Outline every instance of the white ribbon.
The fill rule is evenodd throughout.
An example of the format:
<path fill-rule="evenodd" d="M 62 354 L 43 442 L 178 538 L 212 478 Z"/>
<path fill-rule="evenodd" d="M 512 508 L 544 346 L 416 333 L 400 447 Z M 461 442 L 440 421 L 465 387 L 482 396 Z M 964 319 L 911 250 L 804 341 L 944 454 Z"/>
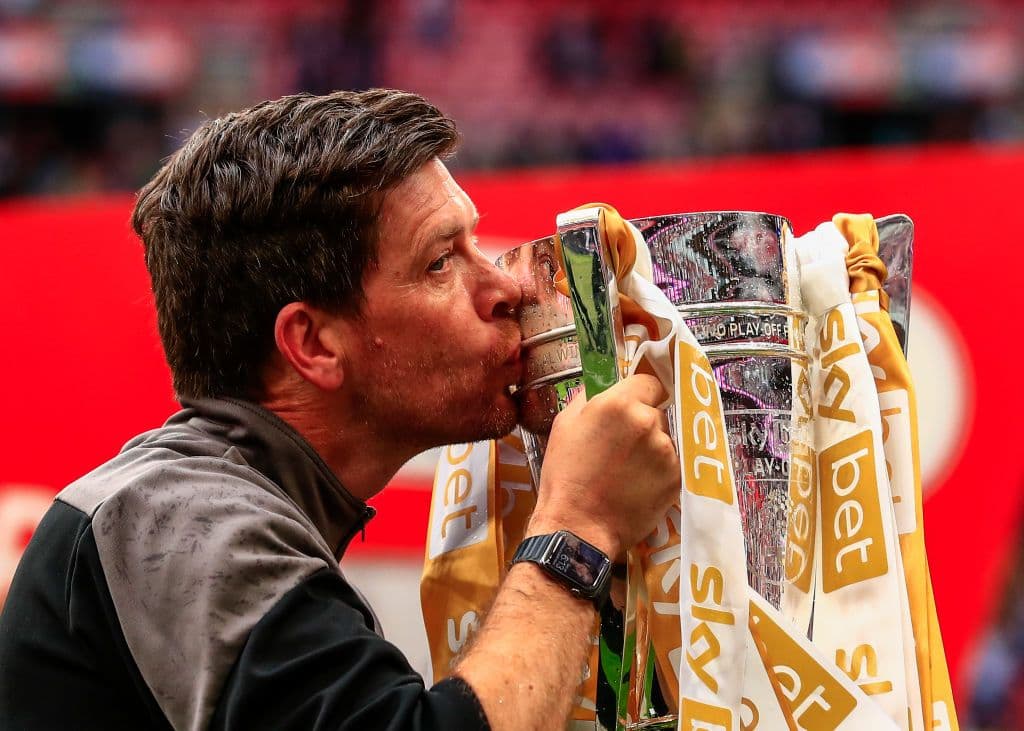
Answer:
<path fill-rule="evenodd" d="M 920 720 L 920 703 L 915 714 L 908 696 L 907 669 L 914 659 L 905 652 L 905 618 L 908 614 L 889 482 L 885 467 L 878 399 L 849 291 L 849 279 L 845 263 L 848 242 L 830 221 L 794 242 L 801 267 L 801 292 L 809 313 L 808 336 L 812 358 L 812 385 L 819 494 L 814 643 L 873 699 L 901 729 L 909 728 L 915 715 Z"/>

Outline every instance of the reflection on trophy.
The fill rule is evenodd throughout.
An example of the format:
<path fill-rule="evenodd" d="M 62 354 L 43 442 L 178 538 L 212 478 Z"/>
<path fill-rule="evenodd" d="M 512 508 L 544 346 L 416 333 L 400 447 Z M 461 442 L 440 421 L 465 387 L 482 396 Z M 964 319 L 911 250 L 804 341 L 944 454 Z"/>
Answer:
<path fill-rule="evenodd" d="M 558 265 L 553 238 L 549 237 L 525 244 L 506 253 L 497 262 L 498 266 L 510 272 L 522 287 L 519 320 L 523 340 L 524 362 L 523 390 L 520 395 L 520 419 L 535 484 L 539 484 L 539 473 L 549 431 L 554 417 L 580 388 L 582 372 L 575 323 L 570 301 L 555 290 L 554 277 Z"/>
<path fill-rule="evenodd" d="M 643 219 L 635 222 L 651 249 L 655 283 L 669 296 L 708 355 L 721 392 L 747 552 L 748 583 L 777 608 L 780 604 L 784 572 L 788 511 L 791 444 L 807 450 L 810 443 L 809 422 L 800 405 L 809 403 L 809 385 L 803 339 L 804 316 L 800 304 L 795 261 L 789 242 L 792 228 L 782 217 L 761 214 L 724 212 Z"/>
<path fill-rule="evenodd" d="M 653 281 L 676 307 L 706 353 L 721 393 L 744 536 L 749 584 L 778 609 L 788 582 L 796 580 L 802 566 L 791 549 L 793 491 L 810 475 L 813 463 L 809 376 L 803 331 L 807 320 L 800 298 L 799 274 L 789 222 L 780 216 L 745 212 L 706 212 L 643 218 L 632 221 L 650 249 Z M 521 422 L 531 470 L 537 482 L 552 419 L 574 394 L 585 387 L 590 396 L 622 377 L 626 354 L 614 274 L 600 238 L 596 208 L 559 215 L 559 232 L 571 298 L 558 294 L 553 283 L 556 257 L 553 237 L 530 242 L 503 255 L 498 262 L 524 287 L 520 318 L 525 356 L 525 374 L 521 402 Z M 890 313 L 905 351 L 913 225 L 905 215 L 879 219 L 880 255 L 890 269 L 885 288 L 891 300 Z M 641 718 L 618 719 L 628 726 L 658 727 L 660 718 L 668 724 L 669 709 L 649 707 Z M 642 659 L 635 665 L 642 670 L 649 664 Z"/>

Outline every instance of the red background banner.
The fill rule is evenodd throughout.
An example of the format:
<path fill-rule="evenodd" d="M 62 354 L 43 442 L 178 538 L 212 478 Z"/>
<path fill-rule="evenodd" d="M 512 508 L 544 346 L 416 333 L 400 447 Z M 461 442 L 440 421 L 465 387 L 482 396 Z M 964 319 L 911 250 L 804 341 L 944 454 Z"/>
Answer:
<path fill-rule="evenodd" d="M 551 233 L 556 213 L 595 199 L 612 203 L 627 217 L 696 210 L 761 210 L 787 215 L 801 234 L 838 211 L 909 214 L 916 222 L 914 285 L 946 310 L 951 340 L 961 344 L 968 367 L 969 407 L 960 444 L 948 454 L 947 468 L 930 488 L 925 507 L 926 533 L 937 602 L 955 680 L 978 633 L 994 611 L 1014 543 L 1020 514 L 1024 468 L 1017 454 L 1024 432 L 1019 426 L 1024 403 L 1016 378 L 1018 276 L 1024 269 L 1024 249 L 1018 244 L 1019 180 L 1024 174 L 1024 149 L 935 148 L 889 151 L 863 151 L 660 166 L 532 171 L 459 177 L 483 215 L 480 232 L 485 243 L 499 249 Z M 3 569 L 15 560 L 32 528 L 33 485 L 50 494 L 112 455 L 132 434 L 158 425 L 176 409 L 159 343 L 141 248 L 128 227 L 131 197 L 0 203 L 0 324 L 4 342 L 0 371 L 0 598 L 9 580 Z M 366 542 L 354 549 L 365 554 L 422 554 L 429 494 L 421 486 L 396 482 L 374 501 L 382 513 L 369 525 Z"/>

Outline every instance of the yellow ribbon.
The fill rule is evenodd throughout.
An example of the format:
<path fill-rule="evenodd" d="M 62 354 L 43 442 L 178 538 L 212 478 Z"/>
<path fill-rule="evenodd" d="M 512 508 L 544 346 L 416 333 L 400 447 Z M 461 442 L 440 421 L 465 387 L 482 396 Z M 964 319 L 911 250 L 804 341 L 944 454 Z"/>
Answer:
<path fill-rule="evenodd" d="M 832 219 L 834 224 L 850 245 L 846 260 L 847 268 L 850 279 L 850 292 L 853 294 L 870 291 L 878 291 L 881 308 L 888 311 L 888 296 L 882 288 L 888 274 L 886 265 L 878 256 L 879 238 L 874 219 L 870 214 L 859 214 L 837 213 Z"/>
<path fill-rule="evenodd" d="M 952 697 L 951 685 L 941 636 L 935 616 L 935 607 L 924 540 L 916 398 L 909 368 L 888 315 L 888 299 L 882 287 L 887 275 L 886 267 L 878 256 L 879 242 L 877 227 L 871 215 L 839 214 L 832 219 L 851 247 L 846 260 L 854 302 L 860 309 L 859 318 L 878 335 L 870 340 L 875 343 L 867 355 L 876 375 L 875 386 L 882 402 L 883 434 L 888 471 L 893 481 L 902 479 L 907 494 L 897 495 L 896 499 L 909 501 L 910 520 L 897 525 L 912 626 L 925 729 L 954 730 L 959 728 Z M 905 407 L 885 407 L 890 396 L 895 396 L 905 391 Z M 894 435 L 902 422 L 909 436 L 909 445 L 900 445 Z M 878 309 L 873 309 L 872 302 L 877 297 Z"/>

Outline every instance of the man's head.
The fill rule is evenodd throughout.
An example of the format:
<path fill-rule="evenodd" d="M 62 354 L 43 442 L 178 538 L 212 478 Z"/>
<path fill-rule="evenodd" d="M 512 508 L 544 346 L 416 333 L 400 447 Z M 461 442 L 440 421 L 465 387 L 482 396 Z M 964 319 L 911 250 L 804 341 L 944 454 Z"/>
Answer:
<path fill-rule="evenodd" d="M 341 317 L 323 327 L 319 355 L 307 346 L 309 326 L 302 320 L 293 321 L 298 331 L 286 338 L 280 327 L 288 312 L 279 317 L 278 348 L 308 382 L 332 385 L 340 370 L 353 400 L 346 411 L 363 419 L 374 441 L 394 441 L 397 436 L 412 440 L 416 451 L 441 444 L 473 441 L 505 434 L 516 424 L 517 408 L 507 389 L 520 380 L 520 329 L 513 313 L 521 298 L 521 286 L 478 250 L 474 233 L 479 217 L 475 206 L 439 160 L 432 160 L 388 192 L 383 201 L 379 225 L 379 260 L 364 276 L 365 302 L 361 318 Z M 328 354 L 335 349 L 342 352 L 340 369 Z"/>
<path fill-rule="evenodd" d="M 377 259 L 377 215 L 384 193 L 432 160 L 449 155 L 458 140 L 455 124 L 418 95 L 388 90 L 337 92 L 326 96 L 294 95 L 209 121 L 198 129 L 140 192 L 131 223 L 143 241 L 157 305 L 159 329 L 178 395 L 187 398 L 215 396 L 260 397 L 262 371 L 275 348 L 274 323 L 280 309 L 297 300 L 335 313 L 358 313 L 362 304 L 364 271 Z"/>
<path fill-rule="evenodd" d="M 190 138 L 140 194 L 132 224 L 143 239 L 157 303 L 159 327 L 179 397 L 233 396 L 264 401 L 280 412 L 296 406 L 322 414 L 312 428 L 360 433 L 364 443 L 396 442 L 392 452 L 496 436 L 514 427 L 516 408 L 506 389 L 518 379 L 519 332 L 512 313 L 520 298 L 519 287 L 476 249 L 477 210 L 440 161 L 456 144 L 455 125 L 417 95 L 375 89 L 367 92 L 288 97 L 207 123 Z"/>

